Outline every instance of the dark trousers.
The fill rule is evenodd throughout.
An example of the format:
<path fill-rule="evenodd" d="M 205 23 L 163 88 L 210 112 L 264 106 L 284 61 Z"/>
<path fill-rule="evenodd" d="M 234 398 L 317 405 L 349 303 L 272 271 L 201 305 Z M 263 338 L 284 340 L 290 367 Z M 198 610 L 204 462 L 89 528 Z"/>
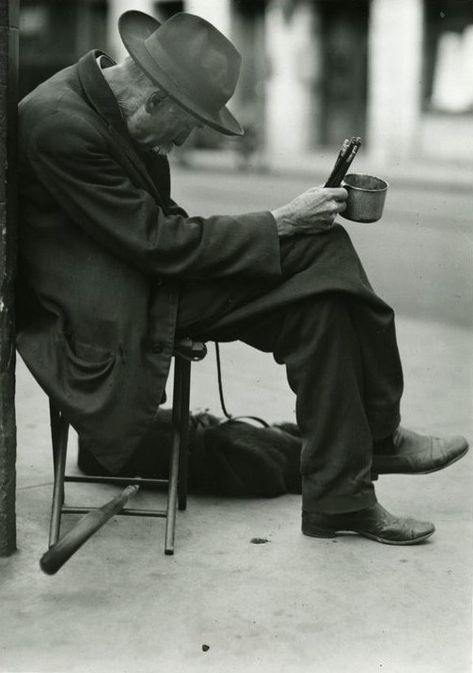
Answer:
<path fill-rule="evenodd" d="M 296 395 L 296 416 L 303 440 L 301 467 L 303 478 L 303 508 L 308 511 L 347 512 L 370 506 L 376 501 L 370 473 L 374 442 L 392 433 L 400 422 L 399 406 L 403 384 L 402 371 L 396 341 L 393 311 L 372 290 L 356 253 L 344 229 L 337 226 L 328 234 L 290 238 L 281 241 L 281 278 L 276 281 L 221 279 L 214 281 L 190 281 L 182 284 L 178 317 L 178 333 L 202 339 L 225 341 L 240 340 L 260 350 L 273 353 L 275 361 L 286 366 L 289 385 Z"/>

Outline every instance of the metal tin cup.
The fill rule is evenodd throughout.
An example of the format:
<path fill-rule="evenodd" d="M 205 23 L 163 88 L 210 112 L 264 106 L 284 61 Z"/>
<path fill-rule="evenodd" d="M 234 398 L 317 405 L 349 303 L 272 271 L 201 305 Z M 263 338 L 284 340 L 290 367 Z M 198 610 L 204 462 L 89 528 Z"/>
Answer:
<path fill-rule="evenodd" d="M 347 189 L 348 195 L 346 208 L 340 215 L 345 218 L 354 221 L 362 223 L 370 223 L 378 221 L 382 215 L 388 186 L 387 182 L 377 177 L 361 174 L 349 174 L 345 176 L 342 186 Z"/>

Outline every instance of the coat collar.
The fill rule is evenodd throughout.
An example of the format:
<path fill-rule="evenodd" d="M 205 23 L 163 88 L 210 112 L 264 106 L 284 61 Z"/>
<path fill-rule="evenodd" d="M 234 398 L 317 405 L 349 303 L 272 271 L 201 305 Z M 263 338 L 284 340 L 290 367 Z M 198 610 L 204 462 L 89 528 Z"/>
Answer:
<path fill-rule="evenodd" d="M 97 58 L 103 56 L 114 66 L 114 61 L 102 51 L 92 50 L 84 55 L 78 62 L 78 75 L 86 97 L 91 105 L 106 124 L 110 133 L 116 142 L 123 150 L 155 197 L 166 207 L 166 202 L 159 192 L 146 167 L 144 158 L 129 133 L 117 102 L 97 62 Z M 167 159 L 163 157 L 164 167 L 168 173 L 168 164 Z"/>
<path fill-rule="evenodd" d="M 129 135 L 127 128 L 115 98 L 97 63 L 97 58 L 104 57 L 109 61 L 110 65 L 115 65 L 115 62 L 103 52 L 96 50 L 92 50 L 84 55 L 78 62 L 78 74 L 85 94 L 89 102 L 96 111 L 104 120 L 108 126 L 111 126 L 131 142 L 133 142 Z"/>

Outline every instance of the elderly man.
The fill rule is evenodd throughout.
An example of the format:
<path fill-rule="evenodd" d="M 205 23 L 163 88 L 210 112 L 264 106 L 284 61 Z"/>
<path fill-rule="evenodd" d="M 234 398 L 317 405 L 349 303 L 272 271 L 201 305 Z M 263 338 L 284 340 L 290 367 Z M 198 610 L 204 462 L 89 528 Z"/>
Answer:
<path fill-rule="evenodd" d="M 101 51 L 93 51 L 41 85 L 20 103 L 21 219 L 21 291 L 18 349 L 39 383 L 91 447 L 102 466 L 118 472 L 138 446 L 161 401 L 176 336 L 187 335 L 201 339 L 240 340 L 269 353 L 286 366 L 289 384 L 297 396 L 297 420 L 302 435 L 303 533 L 327 538 L 346 530 L 387 544 L 413 544 L 427 539 L 434 531 L 433 524 L 392 516 L 377 502 L 372 481 L 380 473 L 426 473 L 446 467 L 466 453 L 468 444 L 460 436 L 441 440 L 401 429 L 399 406 L 403 384 L 392 311 L 373 291 L 348 236 L 335 219 L 345 206 L 346 190 L 315 187 L 275 210 L 231 216 L 191 217 L 171 199 L 167 153 L 203 124 L 226 134 L 240 135 L 241 127 L 225 106 L 234 91 L 241 59 L 232 44 L 210 24 L 196 16 L 180 13 L 163 24 L 134 10 L 120 17 L 119 31 L 130 56 L 117 65 Z"/>

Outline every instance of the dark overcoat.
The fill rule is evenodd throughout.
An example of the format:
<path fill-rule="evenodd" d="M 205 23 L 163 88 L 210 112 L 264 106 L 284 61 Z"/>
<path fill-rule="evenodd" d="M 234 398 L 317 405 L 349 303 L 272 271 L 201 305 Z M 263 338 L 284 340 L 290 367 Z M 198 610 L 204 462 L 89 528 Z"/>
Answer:
<path fill-rule="evenodd" d="M 96 60 L 102 52 L 91 51 L 76 64 L 56 74 L 21 101 L 19 111 L 20 196 L 20 260 L 18 310 L 18 349 L 33 375 L 88 444 L 94 448 L 97 459 L 110 471 L 118 471 L 136 448 L 157 411 L 163 393 L 173 349 L 180 280 L 229 277 L 253 279 L 277 279 L 281 274 L 278 236 L 274 219 L 269 212 L 231 216 L 190 217 L 170 199 L 169 167 L 166 158 L 139 150 L 129 135 L 116 102 Z"/>

